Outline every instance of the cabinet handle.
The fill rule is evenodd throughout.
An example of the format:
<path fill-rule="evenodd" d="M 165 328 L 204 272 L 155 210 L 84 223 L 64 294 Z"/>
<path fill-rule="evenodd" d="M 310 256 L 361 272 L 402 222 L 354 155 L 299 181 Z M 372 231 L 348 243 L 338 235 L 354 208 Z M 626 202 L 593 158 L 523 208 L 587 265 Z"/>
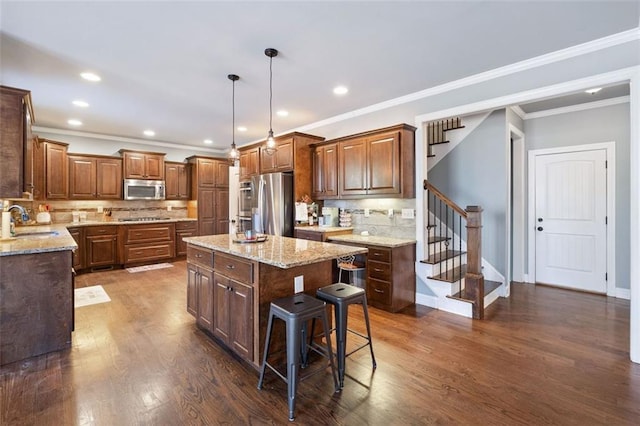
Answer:
<path fill-rule="evenodd" d="M 382 272 L 383 270 L 384 269 L 374 268 L 374 271 L 378 272 Z"/>
<path fill-rule="evenodd" d="M 231 264 L 228 264 L 226 267 L 226 268 L 231 270 L 235 269 L 235 266 Z"/>
<path fill-rule="evenodd" d="M 194 256 L 197 258 L 202 258 L 203 257 L 201 253 L 200 255 L 199 253 Z"/>
<path fill-rule="evenodd" d="M 381 256 L 381 254 L 379 253 L 374 253 L 373 255 L 377 257 Z"/>
<path fill-rule="evenodd" d="M 378 293 L 383 293 L 385 292 L 376 288 L 373 290 Z"/>

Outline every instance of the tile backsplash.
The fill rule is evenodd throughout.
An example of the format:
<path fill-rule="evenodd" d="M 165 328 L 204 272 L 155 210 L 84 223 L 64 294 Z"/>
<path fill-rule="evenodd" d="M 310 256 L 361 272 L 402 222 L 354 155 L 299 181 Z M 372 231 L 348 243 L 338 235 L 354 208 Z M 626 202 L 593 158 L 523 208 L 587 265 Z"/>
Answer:
<path fill-rule="evenodd" d="M 329 207 L 337 207 L 351 213 L 352 217 L 352 226 L 354 229 L 354 233 L 360 233 L 366 230 L 371 235 L 415 239 L 416 237 L 416 225 L 415 214 L 413 219 L 408 219 L 402 218 L 402 209 L 413 209 L 415 213 L 416 199 L 390 199 L 337 200 L 325 200 L 324 206 Z M 369 217 L 365 216 L 365 209 L 369 209 Z M 389 216 L 389 209 L 393 209 L 393 216 Z"/>

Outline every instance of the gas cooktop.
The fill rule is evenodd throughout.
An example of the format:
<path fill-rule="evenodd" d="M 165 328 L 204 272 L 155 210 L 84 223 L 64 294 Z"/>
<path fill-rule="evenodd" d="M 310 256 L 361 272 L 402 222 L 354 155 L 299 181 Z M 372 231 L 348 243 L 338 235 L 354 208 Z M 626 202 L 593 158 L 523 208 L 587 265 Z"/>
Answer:
<path fill-rule="evenodd" d="M 139 217 L 135 218 L 121 218 L 117 220 L 123 222 L 142 221 L 157 221 L 170 220 L 170 218 L 168 217 Z"/>

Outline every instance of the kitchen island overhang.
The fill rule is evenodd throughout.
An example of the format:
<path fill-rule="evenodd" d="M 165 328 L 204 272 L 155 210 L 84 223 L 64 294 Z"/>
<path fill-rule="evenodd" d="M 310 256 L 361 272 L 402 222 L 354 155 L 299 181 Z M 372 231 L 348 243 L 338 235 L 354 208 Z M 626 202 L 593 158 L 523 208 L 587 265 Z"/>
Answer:
<path fill-rule="evenodd" d="M 185 238 L 188 246 L 187 310 L 195 316 L 197 326 L 226 346 L 258 370 L 263 348 L 271 300 L 292 295 L 296 292 L 296 283 L 302 281 L 303 292 L 313 296 L 318 288 L 332 284 L 335 259 L 342 256 L 368 253 L 366 248 L 268 235 L 267 241 L 256 243 L 236 243 L 235 236 L 226 234 Z M 286 341 L 277 328 L 274 332 L 274 341 Z"/>

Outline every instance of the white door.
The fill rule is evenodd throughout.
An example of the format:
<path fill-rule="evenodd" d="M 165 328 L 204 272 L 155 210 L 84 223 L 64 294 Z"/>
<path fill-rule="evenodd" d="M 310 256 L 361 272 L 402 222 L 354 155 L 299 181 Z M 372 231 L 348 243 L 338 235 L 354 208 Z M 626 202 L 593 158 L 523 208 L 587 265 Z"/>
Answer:
<path fill-rule="evenodd" d="M 536 238 L 536 281 L 581 290 L 602 293 L 607 292 L 606 279 L 606 150 L 596 150 L 536 156 L 535 180 Z"/>

